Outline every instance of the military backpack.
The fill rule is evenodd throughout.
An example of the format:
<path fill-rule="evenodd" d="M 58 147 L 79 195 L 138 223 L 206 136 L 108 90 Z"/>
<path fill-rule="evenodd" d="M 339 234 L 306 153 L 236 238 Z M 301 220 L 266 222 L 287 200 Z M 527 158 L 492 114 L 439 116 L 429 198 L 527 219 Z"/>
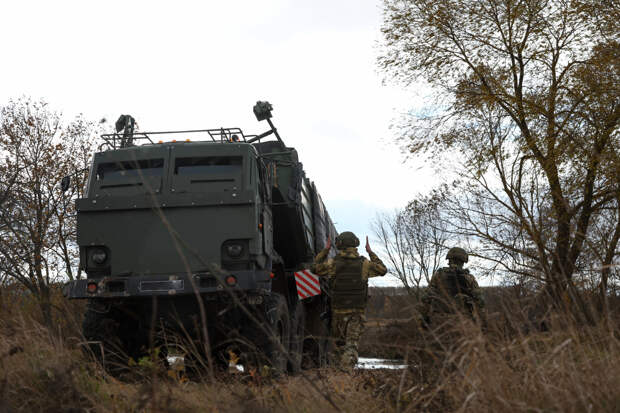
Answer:
<path fill-rule="evenodd" d="M 443 276 L 440 278 L 442 293 L 446 294 L 450 296 L 454 296 L 461 294 L 471 295 L 471 287 L 466 277 L 469 271 L 465 269 L 445 268 L 441 270 Z"/>
<path fill-rule="evenodd" d="M 335 266 L 335 275 L 330 281 L 331 305 L 333 310 L 365 310 L 367 299 L 368 281 L 362 278 L 362 269 L 364 258 L 360 257 L 353 258 L 337 257 L 334 258 Z"/>
<path fill-rule="evenodd" d="M 470 312 L 473 311 L 474 298 L 472 288 L 466 276 L 470 272 L 466 269 L 446 268 L 439 269 L 438 292 L 439 296 L 434 299 L 439 300 L 433 303 L 434 310 L 446 312 L 450 312 L 452 308 L 451 302 L 457 302 L 458 306 L 465 309 Z"/>

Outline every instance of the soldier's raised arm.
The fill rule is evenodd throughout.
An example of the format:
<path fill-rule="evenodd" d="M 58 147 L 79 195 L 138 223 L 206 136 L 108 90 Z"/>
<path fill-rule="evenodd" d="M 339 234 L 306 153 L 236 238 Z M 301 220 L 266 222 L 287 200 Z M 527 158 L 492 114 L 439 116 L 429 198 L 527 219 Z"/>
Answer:
<path fill-rule="evenodd" d="M 387 268 L 379 257 L 371 250 L 367 235 L 366 240 L 366 252 L 368 253 L 370 260 L 366 262 L 367 268 L 366 274 L 368 278 L 380 276 L 384 276 L 387 272 Z"/>
<path fill-rule="evenodd" d="M 329 236 L 325 248 L 319 252 L 315 258 L 313 263 L 311 267 L 311 271 L 315 274 L 320 276 L 324 276 L 328 275 L 329 267 L 327 258 L 331 247 L 331 239 Z"/>

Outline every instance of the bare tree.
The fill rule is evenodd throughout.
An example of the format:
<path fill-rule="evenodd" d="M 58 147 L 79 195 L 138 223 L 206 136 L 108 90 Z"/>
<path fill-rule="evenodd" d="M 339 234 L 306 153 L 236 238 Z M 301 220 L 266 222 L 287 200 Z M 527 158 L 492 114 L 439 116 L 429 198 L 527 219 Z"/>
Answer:
<path fill-rule="evenodd" d="M 65 124 L 60 114 L 50 110 L 46 103 L 23 98 L 0 108 L 0 177 L 10 177 L 4 187 L 3 204 L 0 210 L 0 274 L 7 280 L 18 282 L 27 288 L 38 300 L 45 323 L 52 325 L 50 286 L 54 281 L 79 276 L 74 245 L 74 208 L 70 196 L 84 186 L 85 174 L 75 173 L 84 169 L 93 148 L 93 138 L 94 125 L 79 118 Z M 60 180 L 67 175 L 72 175 L 76 178 L 67 195 L 60 190 Z"/>
<path fill-rule="evenodd" d="M 422 283 L 428 284 L 434 272 L 439 268 L 447 237 L 443 220 L 440 214 L 441 197 L 427 197 L 411 202 L 405 209 L 389 214 L 378 215 L 372 225 L 373 231 L 380 241 L 387 258 L 389 270 L 404 286 L 408 294 L 420 298 L 420 287 Z"/>
<path fill-rule="evenodd" d="M 611 292 L 611 288 L 616 287 L 618 270 L 614 260 L 618 255 L 618 249 L 620 238 L 620 193 L 618 193 L 615 200 L 599 210 L 597 214 L 593 217 L 590 232 L 587 238 L 583 253 L 578 262 L 578 267 L 582 276 L 581 283 L 586 284 L 593 292 L 598 291 L 598 306 L 604 317 L 609 315 L 608 296 Z"/>
<path fill-rule="evenodd" d="M 611 2 L 539 0 L 386 0 L 383 30 L 385 41 L 380 63 L 387 74 L 406 83 L 423 80 L 435 87 L 441 103 L 430 116 L 416 116 L 403 132 L 410 152 L 439 161 L 449 153 L 459 156 L 457 192 L 463 195 L 453 207 L 456 229 L 464 236 L 474 237 L 483 245 L 479 255 L 508 270 L 539 275 L 556 304 L 562 305 L 567 292 L 577 307 L 589 318 L 573 279 L 589 236 L 591 223 L 600 210 L 613 201 L 617 190 L 620 105 L 620 44 L 615 40 L 620 27 L 619 9 Z M 534 268 L 520 268 L 505 260 L 511 257 L 526 257 L 521 263 L 536 262 Z"/>

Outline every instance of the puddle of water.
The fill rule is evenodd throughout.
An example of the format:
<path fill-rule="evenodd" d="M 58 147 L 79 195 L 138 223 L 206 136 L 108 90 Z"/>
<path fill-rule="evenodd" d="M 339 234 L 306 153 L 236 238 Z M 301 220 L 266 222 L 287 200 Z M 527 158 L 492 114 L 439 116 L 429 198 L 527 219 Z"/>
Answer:
<path fill-rule="evenodd" d="M 184 356 L 170 355 L 168 356 L 167 357 L 167 362 L 172 366 L 180 364 L 180 365 L 184 365 Z"/>
<path fill-rule="evenodd" d="M 401 364 L 404 362 L 401 360 L 396 360 L 373 358 L 366 358 L 360 357 L 356 366 L 357 369 L 403 369 L 408 366 L 405 364 Z"/>

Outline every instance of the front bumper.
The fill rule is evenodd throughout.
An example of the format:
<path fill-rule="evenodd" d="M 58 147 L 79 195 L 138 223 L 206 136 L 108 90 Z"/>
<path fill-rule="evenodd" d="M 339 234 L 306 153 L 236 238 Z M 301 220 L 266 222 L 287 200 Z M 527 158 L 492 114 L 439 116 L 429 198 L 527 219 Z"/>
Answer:
<path fill-rule="evenodd" d="M 233 291 L 264 290 L 270 290 L 271 279 L 268 271 L 235 271 L 230 273 L 224 272 L 218 274 L 204 273 L 173 275 L 143 275 L 121 276 L 108 276 L 100 278 L 92 278 L 77 280 L 66 283 L 63 289 L 64 296 L 71 299 L 106 298 L 114 298 L 189 295 L 220 292 L 229 289 Z M 232 286 L 225 281 L 231 275 L 236 278 L 236 283 Z M 90 284 L 96 284 L 95 288 Z"/>

